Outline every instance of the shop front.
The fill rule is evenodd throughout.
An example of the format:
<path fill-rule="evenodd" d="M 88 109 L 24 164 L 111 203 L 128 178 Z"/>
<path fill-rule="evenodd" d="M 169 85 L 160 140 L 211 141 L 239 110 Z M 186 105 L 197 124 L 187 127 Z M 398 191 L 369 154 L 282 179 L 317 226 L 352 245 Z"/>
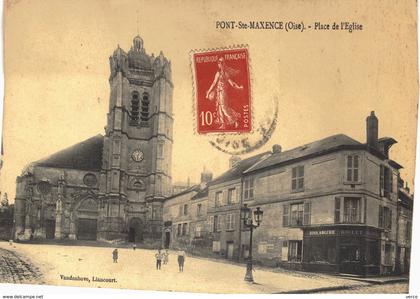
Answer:
<path fill-rule="evenodd" d="M 338 225 L 334 226 L 329 226 L 309 227 L 303 228 L 304 233 L 303 240 L 303 260 L 302 264 L 305 271 L 343 273 L 359 275 L 378 275 L 380 272 L 380 259 L 381 251 L 380 242 L 381 230 L 376 228 L 364 226 L 352 225 Z"/>

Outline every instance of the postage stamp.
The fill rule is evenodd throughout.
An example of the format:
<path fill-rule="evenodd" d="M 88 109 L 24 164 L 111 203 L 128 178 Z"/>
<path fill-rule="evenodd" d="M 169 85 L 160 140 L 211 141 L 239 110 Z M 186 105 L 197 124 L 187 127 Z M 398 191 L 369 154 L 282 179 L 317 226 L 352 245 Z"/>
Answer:
<path fill-rule="evenodd" d="M 198 51 L 192 54 L 192 58 L 195 88 L 195 99 L 197 130 L 199 134 L 233 132 L 250 132 L 252 128 L 251 93 L 249 66 L 249 53 L 247 47 L 237 47 L 239 48 L 208 51 Z"/>

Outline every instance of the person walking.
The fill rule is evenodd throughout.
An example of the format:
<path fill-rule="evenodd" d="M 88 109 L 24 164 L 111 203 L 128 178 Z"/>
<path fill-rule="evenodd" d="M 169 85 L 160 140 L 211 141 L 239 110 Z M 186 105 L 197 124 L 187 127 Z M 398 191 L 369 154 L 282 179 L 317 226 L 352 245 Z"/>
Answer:
<path fill-rule="evenodd" d="M 114 249 L 113 253 L 112 251 L 113 257 L 113 262 L 116 263 L 117 263 L 118 259 L 118 249 Z"/>
<path fill-rule="evenodd" d="M 161 265 L 163 257 L 163 253 L 162 255 L 160 248 L 156 254 L 155 253 L 156 263 L 156 268 L 157 270 L 161 270 Z"/>
<path fill-rule="evenodd" d="M 168 264 L 169 253 L 167 249 L 166 249 L 164 253 L 163 254 L 163 264 L 166 265 Z"/>
<path fill-rule="evenodd" d="M 178 253 L 178 258 L 179 272 L 183 272 L 184 268 L 185 258 L 186 254 L 184 250 L 179 250 Z"/>

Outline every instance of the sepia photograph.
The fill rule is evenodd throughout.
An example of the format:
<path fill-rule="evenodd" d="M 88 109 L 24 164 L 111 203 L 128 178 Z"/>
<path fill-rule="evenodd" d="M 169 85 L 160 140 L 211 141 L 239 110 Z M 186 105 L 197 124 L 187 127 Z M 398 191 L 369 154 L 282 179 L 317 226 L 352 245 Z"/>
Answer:
<path fill-rule="evenodd" d="M 0 294 L 5 298 L 45 298 L 41 286 L 145 291 L 210 294 L 411 294 L 414 252 L 413 237 L 418 104 L 417 2 L 412 0 L 396 1 L 288 0 L 244 1 L 90 0 L 5 0 L 3 4 L 3 63 L 4 89 L 0 176 Z M 12 289 L 20 285 L 33 285 L 32 292 Z"/>

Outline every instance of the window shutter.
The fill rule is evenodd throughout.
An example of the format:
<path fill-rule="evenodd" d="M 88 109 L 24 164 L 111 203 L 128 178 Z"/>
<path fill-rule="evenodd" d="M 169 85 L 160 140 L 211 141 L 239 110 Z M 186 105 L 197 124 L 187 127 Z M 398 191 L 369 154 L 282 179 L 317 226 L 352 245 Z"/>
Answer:
<path fill-rule="evenodd" d="M 214 216 L 210 216 L 208 225 L 209 229 L 209 232 L 213 232 L 214 230 L 214 226 L 213 228 L 214 222 Z"/>
<path fill-rule="evenodd" d="M 393 191 L 393 173 L 391 168 L 389 168 L 389 192 L 392 193 Z"/>
<path fill-rule="evenodd" d="M 289 226 L 289 204 L 284 204 L 283 207 L 283 227 L 285 227 Z"/>
<path fill-rule="evenodd" d="M 335 209 L 334 222 L 336 223 L 340 223 L 340 212 L 341 198 L 339 197 L 335 197 Z"/>
<path fill-rule="evenodd" d="M 304 205 L 304 215 L 303 224 L 305 225 L 309 225 L 311 221 L 311 202 L 305 202 Z"/>
<path fill-rule="evenodd" d="M 389 209 L 389 216 L 388 227 L 386 228 L 391 229 L 392 227 L 392 211 L 393 210 Z"/>
<path fill-rule="evenodd" d="M 379 206 L 379 218 L 378 216 L 379 220 L 379 227 L 381 227 L 382 229 L 383 225 L 383 207 L 381 206 Z"/>
<path fill-rule="evenodd" d="M 380 165 L 380 188 L 379 192 L 380 196 L 384 196 L 384 166 L 382 165 Z"/>

